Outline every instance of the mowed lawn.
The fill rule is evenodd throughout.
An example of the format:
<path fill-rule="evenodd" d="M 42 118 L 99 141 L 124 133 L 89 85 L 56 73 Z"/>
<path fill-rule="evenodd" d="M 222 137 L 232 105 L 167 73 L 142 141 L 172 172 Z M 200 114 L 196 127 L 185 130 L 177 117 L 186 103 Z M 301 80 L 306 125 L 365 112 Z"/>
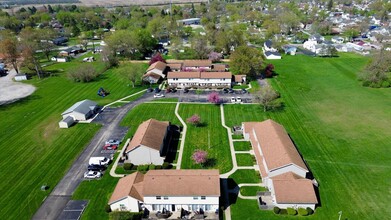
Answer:
<path fill-rule="evenodd" d="M 72 199 L 89 200 L 89 204 L 83 214 L 81 219 L 108 219 L 109 215 L 105 211 L 105 206 L 108 202 L 115 187 L 119 179 L 109 176 L 109 168 L 101 180 L 93 181 L 83 181 L 74 194 Z M 129 127 L 127 137 L 131 137 L 142 122 L 152 118 L 163 121 L 169 121 L 173 124 L 180 126 L 181 125 L 174 112 L 176 105 L 175 103 L 145 103 L 137 106 L 130 111 L 125 117 L 120 125 Z M 120 154 L 116 154 L 117 157 Z"/>
<path fill-rule="evenodd" d="M 338 58 L 315 58 L 303 56 L 287 56 L 278 61 L 272 61 L 279 76 L 269 81 L 280 92 L 286 108 L 279 112 L 269 112 L 265 113 L 256 105 L 228 105 L 224 107 L 227 120 L 227 125 L 231 126 L 246 121 L 258 121 L 271 118 L 282 124 L 290 135 L 319 183 L 320 198 L 321 206 L 316 209 L 316 214 L 310 217 L 316 219 L 330 219 L 337 218 L 339 210 L 343 212 L 342 219 L 387 219 L 391 214 L 391 193 L 390 189 L 391 175 L 391 152 L 390 148 L 391 140 L 391 116 L 390 112 L 391 100 L 391 89 L 374 89 L 362 87 L 355 76 L 367 62 L 367 58 L 351 54 L 343 54 Z M 247 201 L 238 199 L 231 210 L 234 219 L 257 219 L 261 218 L 276 219 L 281 218 L 268 211 L 259 211 L 256 207 L 256 201 Z"/>
<path fill-rule="evenodd" d="M 198 169 L 203 168 L 210 169 L 212 168 L 221 170 L 220 173 L 225 173 L 232 169 L 232 162 L 228 140 L 227 131 L 221 124 L 221 118 L 220 107 L 212 104 L 181 104 L 179 108 L 179 114 L 187 124 L 187 131 L 181 167 L 183 169 Z M 192 154 L 197 148 L 208 152 L 209 161 L 207 165 L 203 166 L 195 164 L 191 158 Z M 186 122 L 186 120 L 196 113 L 200 116 L 202 124 L 201 126 L 196 127 Z"/>
<path fill-rule="evenodd" d="M 13 104 L 0 107 L 0 150 L 0 168 L 1 172 L 0 191 L 0 204 L 1 208 L 0 219 L 30 219 L 39 207 L 44 198 L 48 195 L 65 173 L 76 158 L 100 127 L 95 124 L 79 124 L 68 129 L 59 129 L 58 123 L 61 119 L 61 113 L 76 102 L 87 98 L 96 101 L 102 105 L 139 91 L 143 87 L 132 88 L 128 86 L 128 82 L 113 69 L 108 70 L 95 81 L 88 83 L 75 83 L 67 79 L 66 74 L 68 68 L 81 62 L 76 60 L 68 63 L 55 64 L 46 68 L 51 70 L 62 69 L 53 73 L 57 75 L 38 80 L 34 79 L 27 81 L 38 88 L 34 94 Z M 112 92 L 109 96 L 102 98 L 96 95 L 97 91 L 101 86 Z M 104 66 L 101 62 L 93 62 L 94 67 L 102 70 Z M 41 191 L 40 187 L 44 184 L 50 185 L 49 191 Z"/>

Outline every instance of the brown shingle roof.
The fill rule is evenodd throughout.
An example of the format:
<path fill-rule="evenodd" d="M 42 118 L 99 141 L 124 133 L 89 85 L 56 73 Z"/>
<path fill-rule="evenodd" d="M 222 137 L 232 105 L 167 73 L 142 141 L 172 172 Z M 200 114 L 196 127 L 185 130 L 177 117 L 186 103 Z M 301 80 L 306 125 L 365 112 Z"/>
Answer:
<path fill-rule="evenodd" d="M 247 76 L 245 75 L 234 75 L 234 79 L 236 83 L 237 82 L 241 83 L 242 82 L 242 78 Z"/>
<path fill-rule="evenodd" d="M 158 69 L 162 71 L 164 71 L 167 65 L 166 63 L 159 61 L 156 62 L 152 64 L 151 64 L 147 70 L 147 72 L 154 69 Z"/>
<path fill-rule="evenodd" d="M 186 67 L 210 67 L 212 64 L 211 60 L 184 60 L 183 62 L 183 66 Z"/>
<path fill-rule="evenodd" d="M 168 72 L 167 77 L 168 79 L 177 78 L 200 78 L 200 72 L 196 71 L 198 72 Z"/>
<path fill-rule="evenodd" d="M 311 180 L 307 179 L 289 179 L 287 180 L 273 179 L 273 185 L 276 199 L 277 203 L 300 204 L 317 204 L 318 202 L 315 192 L 314 187 Z"/>
<path fill-rule="evenodd" d="M 172 70 L 180 70 L 182 67 L 182 63 L 168 63 L 167 66 Z"/>
<path fill-rule="evenodd" d="M 161 78 L 161 75 L 158 74 L 153 72 L 152 70 L 151 72 L 144 74 L 142 78 L 150 77 L 154 78 L 158 80 Z"/>
<path fill-rule="evenodd" d="M 230 79 L 232 78 L 232 76 L 231 72 L 201 72 L 201 77 L 199 78 L 210 79 L 219 79 L 223 78 Z"/>
<path fill-rule="evenodd" d="M 224 72 L 226 68 L 226 65 L 224 64 L 214 64 L 213 66 L 213 70 L 216 71 L 220 72 Z"/>
<path fill-rule="evenodd" d="M 141 145 L 154 149 L 159 151 L 164 139 L 165 133 L 166 135 L 167 127 L 169 126 L 169 122 L 165 121 L 164 122 L 155 120 L 156 119 L 150 119 L 140 124 L 128 146 L 126 150 L 126 154 L 127 153 L 132 150 Z"/>
<path fill-rule="evenodd" d="M 220 179 L 218 170 L 150 170 L 145 174 L 144 178 L 144 182 L 143 195 L 146 196 L 215 196 L 220 196 Z"/>
<path fill-rule="evenodd" d="M 134 173 L 120 179 L 117 184 L 111 197 L 109 201 L 109 205 L 119 200 L 128 196 L 130 196 L 137 199 L 141 201 L 143 201 L 142 189 L 141 185 L 144 178 L 144 174 L 137 172 Z"/>
<path fill-rule="evenodd" d="M 294 164 L 298 166 L 307 171 L 308 170 L 301 157 L 289 136 L 283 126 L 269 119 L 265 121 L 256 123 L 247 124 L 247 122 L 244 123 L 246 133 L 254 129 L 256 138 L 260 144 L 263 156 L 265 159 L 267 167 L 270 171 L 277 168 L 290 164 Z"/>

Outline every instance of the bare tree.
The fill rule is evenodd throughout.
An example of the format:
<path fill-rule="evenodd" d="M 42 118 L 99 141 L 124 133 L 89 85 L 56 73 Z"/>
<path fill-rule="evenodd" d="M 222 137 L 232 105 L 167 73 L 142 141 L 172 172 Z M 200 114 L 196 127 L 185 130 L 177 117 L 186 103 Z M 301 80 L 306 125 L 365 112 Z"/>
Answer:
<path fill-rule="evenodd" d="M 50 55 L 53 50 L 55 47 L 55 45 L 52 40 L 56 37 L 56 34 L 53 29 L 46 28 L 44 29 L 39 31 L 39 35 L 37 35 L 38 39 L 37 40 L 39 44 L 39 47 L 45 55 L 49 62 L 50 58 Z"/>
<path fill-rule="evenodd" d="M 136 83 L 136 82 L 141 81 L 142 76 L 145 71 L 145 69 L 142 64 L 138 63 L 130 63 L 126 65 L 119 68 L 121 69 L 119 70 L 121 74 L 122 75 L 127 79 L 131 81 L 133 89 L 135 87 Z"/>
<path fill-rule="evenodd" d="M 20 49 L 19 44 L 15 36 L 9 33 L 1 35 L 3 39 L 0 43 L 0 51 L 4 54 L 6 63 L 7 62 L 10 62 L 17 73 L 19 73 L 18 63 L 18 59 L 20 56 Z"/>
<path fill-rule="evenodd" d="M 24 28 L 19 35 L 21 40 L 22 54 L 22 55 L 24 59 L 24 65 L 33 70 L 36 72 L 39 79 L 41 78 L 43 73 L 42 68 L 40 64 L 39 57 L 38 57 L 36 52 L 39 48 L 39 32 L 31 28 Z"/>
<path fill-rule="evenodd" d="M 261 88 L 255 95 L 255 97 L 256 101 L 260 103 L 263 108 L 264 112 L 271 109 L 277 108 L 281 106 L 281 102 L 280 102 L 277 100 L 280 96 L 272 87 L 266 84 L 265 86 L 261 87 Z"/>

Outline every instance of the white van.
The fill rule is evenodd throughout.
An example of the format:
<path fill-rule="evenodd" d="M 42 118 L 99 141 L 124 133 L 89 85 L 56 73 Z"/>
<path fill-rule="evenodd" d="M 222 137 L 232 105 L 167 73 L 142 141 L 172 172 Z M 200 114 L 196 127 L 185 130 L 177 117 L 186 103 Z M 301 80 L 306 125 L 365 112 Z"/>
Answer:
<path fill-rule="evenodd" d="M 89 165 L 108 165 L 110 161 L 110 159 L 106 157 L 91 157 L 89 160 Z"/>

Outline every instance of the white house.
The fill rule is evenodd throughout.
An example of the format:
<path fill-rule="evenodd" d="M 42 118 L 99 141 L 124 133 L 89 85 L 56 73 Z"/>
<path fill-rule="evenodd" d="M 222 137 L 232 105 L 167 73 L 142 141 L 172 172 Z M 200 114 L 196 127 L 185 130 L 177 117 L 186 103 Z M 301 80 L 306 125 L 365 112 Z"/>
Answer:
<path fill-rule="evenodd" d="M 231 72 L 168 72 L 167 77 L 167 81 L 170 87 L 183 88 L 196 87 L 196 88 L 200 87 L 209 88 L 227 88 L 231 86 L 232 80 L 232 76 Z"/>
<path fill-rule="evenodd" d="M 14 78 L 15 81 L 20 81 L 27 80 L 27 75 L 25 74 L 16 74 Z"/>
<path fill-rule="evenodd" d="M 86 99 L 87 100 L 80 101 L 76 103 L 62 113 L 62 118 L 65 119 L 68 117 L 72 117 L 74 120 L 75 121 L 83 121 L 87 120 L 97 112 L 98 107 L 97 103 Z"/>
<path fill-rule="evenodd" d="M 266 185 L 271 193 L 272 197 L 273 205 L 283 208 L 292 207 L 292 208 L 309 207 L 314 209 L 318 202 L 312 181 L 306 178 L 309 171 L 307 167 L 286 131 L 281 125 L 270 119 L 262 122 L 243 122 L 243 133 L 246 140 L 250 140 L 263 181 Z"/>
<path fill-rule="evenodd" d="M 177 20 L 177 24 L 182 25 L 199 25 L 200 23 L 200 18 L 189 18 L 187 19 Z"/>
<path fill-rule="evenodd" d="M 267 51 L 273 52 L 277 52 L 277 49 L 273 47 L 273 44 L 271 40 L 268 40 L 264 42 L 263 50 L 266 52 Z"/>
<path fill-rule="evenodd" d="M 342 44 L 344 42 L 344 38 L 339 36 L 335 36 L 333 37 L 332 37 L 331 41 L 334 43 L 338 44 Z"/>
<path fill-rule="evenodd" d="M 316 45 L 318 45 L 318 42 L 316 41 L 310 40 L 308 40 L 303 43 L 303 48 L 315 53 L 316 51 Z"/>
<path fill-rule="evenodd" d="M 123 211 L 138 212 L 146 209 L 151 212 L 163 211 L 163 209 L 173 212 L 179 212 L 183 209 L 190 212 L 204 212 L 206 215 L 214 213 L 219 209 L 220 185 L 219 170 L 151 170 L 144 174 L 136 172 L 120 179 L 108 203 L 113 211 L 119 210 Z"/>
<path fill-rule="evenodd" d="M 159 61 L 156 62 L 150 65 L 143 77 L 144 80 L 153 83 L 157 83 L 160 78 L 165 78 L 165 72 L 167 65 L 166 63 Z"/>
<path fill-rule="evenodd" d="M 273 60 L 277 59 L 281 59 L 281 54 L 277 52 L 267 51 L 265 51 L 264 54 L 267 60 L 268 59 L 273 59 Z"/>
<path fill-rule="evenodd" d="M 320 43 L 324 41 L 325 39 L 324 37 L 319 34 L 315 34 L 311 35 L 308 39 L 310 41 L 317 41 L 315 42 Z"/>
<path fill-rule="evenodd" d="M 136 165 L 145 164 L 163 165 L 165 158 L 164 146 L 166 142 L 166 138 L 168 131 L 170 123 L 166 121 L 164 122 L 153 119 L 150 119 L 140 124 L 132 139 L 127 147 L 125 152 L 127 157 L 127 161 Z"/>

